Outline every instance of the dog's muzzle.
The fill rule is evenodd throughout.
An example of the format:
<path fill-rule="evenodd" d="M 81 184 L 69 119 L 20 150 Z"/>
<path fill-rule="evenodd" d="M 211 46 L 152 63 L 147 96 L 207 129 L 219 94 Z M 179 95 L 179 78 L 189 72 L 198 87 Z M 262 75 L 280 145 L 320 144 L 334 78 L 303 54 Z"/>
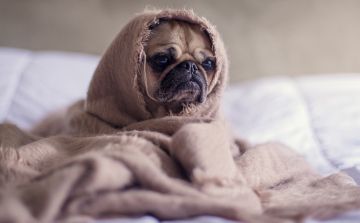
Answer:
<path fill-rule="evenodd" d="M 160 88 L 158 89 L 157 96 L 158 100 L 162 102 L 169 102 L 173 101 L 186 102 L 192 102 L 197 101 L 201 103 L 205 102 L 206 98 L 207 85 L 206 80 L 203 74 L 199 69 L 195 62 L 188 60 L 182 62 L 170 71 L 161 82 Z"/>

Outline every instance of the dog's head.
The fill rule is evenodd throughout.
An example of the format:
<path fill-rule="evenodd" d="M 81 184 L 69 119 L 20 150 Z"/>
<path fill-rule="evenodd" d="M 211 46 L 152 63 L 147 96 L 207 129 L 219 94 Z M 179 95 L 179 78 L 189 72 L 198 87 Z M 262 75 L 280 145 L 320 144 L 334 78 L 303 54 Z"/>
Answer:
<path fill-rule="evenodd" d="M 206 100 L 208 87 L 214 76 L 216 63 L 210 40 L 206 32 L 197 25 L 182 21 L 176 20 L 163 20 L 155 26 L 150 27 L 151 32 L 145 46 L 146 60 L 146 78 L 144 82 L 149 99 L 155 101 L 157 105 L 151 109 L 153 113 L 158 113 L 156 116 L 161 116 L 158 112 L 159 107 L 163 108 L 168 112 L 176 113 L 182 110 L 184 106 L 191 104 L 204 103 Z"/>
<path fill-rule="evenodd" d="M 222 118 L 221 105 L 221 100 L 227 79 L 228 62 L 224 45 L 218 32 L 205 18 L 196 16 L 192 10 L 151 10 L 137 15 L 123 28 L 110 45 L 101 59 L 90 84 L 85 106 L 86 112 L 112 125 L 120 128 L 137 122 L 169 115 L 199 117 Z"/>

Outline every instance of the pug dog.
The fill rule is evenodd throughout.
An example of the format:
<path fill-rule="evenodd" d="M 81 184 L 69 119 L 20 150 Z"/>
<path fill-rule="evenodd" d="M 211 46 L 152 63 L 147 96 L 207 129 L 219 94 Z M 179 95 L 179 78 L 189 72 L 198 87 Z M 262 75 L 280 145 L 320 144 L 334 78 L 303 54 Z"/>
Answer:
<path fill-rule="evenodd" d="M 146 89 L 145 100 L 149 110 L 154 117 L 162 117 L 171 114 L 180 113 L 189 106 L 205 102 L 208 88 L 214 76 L 216 63 L 214 54 L 212 51 L 212 45 L 208 34 L 197 25 L 182 21 L 176 20 L 162 20 L 156 25 L 150 28 L 151 32 L 147 40 L 145 47 L 146 58 L 145 71 L 145 77 L 142 82 Z"/>

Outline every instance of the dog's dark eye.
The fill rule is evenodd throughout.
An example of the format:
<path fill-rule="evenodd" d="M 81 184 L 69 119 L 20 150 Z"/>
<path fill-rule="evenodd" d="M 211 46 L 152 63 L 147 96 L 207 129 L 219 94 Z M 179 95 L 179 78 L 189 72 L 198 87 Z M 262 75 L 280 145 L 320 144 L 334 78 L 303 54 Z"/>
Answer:
<path fill-rule="evenodd" d="M 157 56 L 159 57 L 155 57 L 154 60 L 154 64 L 159 67 L 163 67 L 167 66 L 170 61 L 170 59 L 166 56 Z"/>
<path fill-rule="evenodd" d="M 214 66 L 214 61 L 211 60 L 211 59 L 207 59 L 203 61 L 202 64 L 202 65 L 206 72 L 208 72 L 212 70 Z"/>
<path fill-rule="evenodd" d="M 148 62 L 149 62 L 154 71 L 154 72 L 158 73 L 162 73 L 167 67 L 173 63 L 173 57 L 165 54 L 160 54 L 156 55 L 151 58 L 149 58 Z"/>

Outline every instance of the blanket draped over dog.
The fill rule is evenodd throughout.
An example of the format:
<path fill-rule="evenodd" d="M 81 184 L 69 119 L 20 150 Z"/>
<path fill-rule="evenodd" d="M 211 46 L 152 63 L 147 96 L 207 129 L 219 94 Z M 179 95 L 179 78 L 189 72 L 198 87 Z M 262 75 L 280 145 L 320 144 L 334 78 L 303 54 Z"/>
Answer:
<path fill-rule="evenodd" d="M 52 116 L 30 134 L 22 131 L 10 124 L 1 124 L 0 129 L 0 222 L 27 222 L 82 221 L 93 218 L 120 216 L 138 216 L 149 214 L 161 219 L 176 219 L 202 215 L 213 215 L 246 222 L 299 222 L 309 217 L 326 218 L 345 211 L 354 210 L 360 207 L 360 187 L 353 183 L 351 178 L 343 174 L 336 174 L 326 177 L 321 176 L 301 157 L 283 145 L 272 143 L 252 146 L 234 137 L 221 111 L 221 98 L 227 79 L 228 61 L 223 43 L 217 31 L 206 19 L 198 17 L 191 11 L 181 10 L 148 11 L 138 15 L 125 26 L 106 51 L 97 68 L 91 82 L 86 100 L 78 102 L 68 109 L 66 114 Z M 208 33 L 216 60 L 216 74 L 208 87 L 206 101 L 186 107 L 180 114 L 174 114 L 161 118 L 152 118 L 144 98 L 146 90 L 141 81 L 145 76 L 144 69 L 145 57 L 144 46 L 150 33 L 150 27 L 159 22 L 159 19 L 174 19 L 196 24 Z"/>

